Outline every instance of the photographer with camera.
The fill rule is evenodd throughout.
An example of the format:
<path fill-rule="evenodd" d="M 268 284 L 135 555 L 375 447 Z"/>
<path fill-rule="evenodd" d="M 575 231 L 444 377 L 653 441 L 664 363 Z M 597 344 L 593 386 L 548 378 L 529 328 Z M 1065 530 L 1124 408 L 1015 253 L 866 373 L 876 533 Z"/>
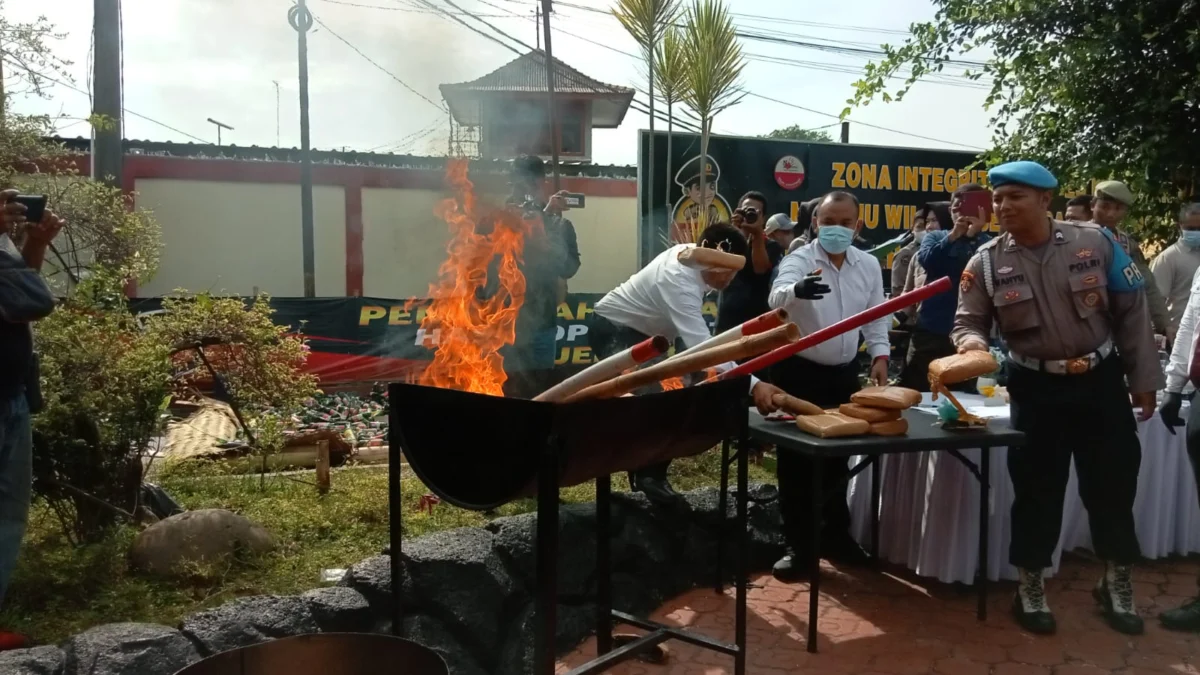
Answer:
<path fill-rule="evenodd" d="M 512 191 L 508 201 L 508 207 L 520 209 L 525 220 L 541 220 L 543 228 L 537 228 L 526 238 L 523 261 L 521 268 L 526 284 L 524 301 L 517 318 L 515 343 L 502 351 L 504 366 L 508 379 L 505 384 L 505 395 L 529 399 L 553 385 L 557 329 L 557 307 L 565 298 L 567 281 L 576 274 L 581 264 L 574 225 L 561 214 L 569 208 L 567 201 L 568 191 L 559 191 L 543 202 L 546 171 L 544 162 L 539 157 L 524 155 L 513 160 L 510 182 Z"/>
<path fill-rule="evenodd" d="M 745 267 L 737 273 L 734 279 L 719 295 L 716 334 L 737 326 L 770 310 L 767 300 L 770 292 L 772 272 L 785 254 L 785 249 L 766 234 L 766 198 L 761 192 L 751 191 L 744 195 L 732 217 L 732 223 L 746 238 L 750 251 Z"/>
<path fill-rule="evenodd" d="M 32 457 L 31 410 L 40 405 L 37 368 L 33 348 L 32 323 L 50 314 L 55 304 L 55 298 L 39 273 L 48 247 L 63 225 L 63 221 L 45 207 L 45 197 L 20 195 L 16 190 L 0 190 L 0 605 L 15 567 L 26 525 L 32 490 Z M 22 647 L 25 641 L 21 636 L 0 630 L 0 651 Z"/>

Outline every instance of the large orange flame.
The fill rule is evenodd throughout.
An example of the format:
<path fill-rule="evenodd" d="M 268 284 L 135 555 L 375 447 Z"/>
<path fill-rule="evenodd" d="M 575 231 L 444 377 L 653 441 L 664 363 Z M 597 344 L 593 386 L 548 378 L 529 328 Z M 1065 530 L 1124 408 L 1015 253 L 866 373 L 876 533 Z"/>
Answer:
<path fill-rule="evenodd" d="M 503 346 L 514 344 L 517 315 L 524 302 L 526 283 L 519 266 L 522 262 L 526 237 L 532 226 L 510 210 L 479 211 L 466 160 L 451 160 L 448 164 L 446 178 L 455 195 L 441 202 L 434 211 L 450 228 L 451 238 L 447 248 L 448 257 L 439 268 L 439 280 L 430 286 L 429 295 L 432 301 L 421 324 L 424 334 L 435 350 L 434 357 L 421 376 L 420 384 L 500 396 L 506 376 L 500 351 Z"/>

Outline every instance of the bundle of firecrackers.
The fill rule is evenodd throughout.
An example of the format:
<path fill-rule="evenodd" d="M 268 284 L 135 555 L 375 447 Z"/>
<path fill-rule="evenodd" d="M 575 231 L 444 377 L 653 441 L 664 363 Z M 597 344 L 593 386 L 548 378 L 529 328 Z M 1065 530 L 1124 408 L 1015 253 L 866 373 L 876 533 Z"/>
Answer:
<path fill-rule="evenodd" d="M 383 447 L 386 443 L 388 424 L 388 402 L 386 388 L 377 384 L 368 396 L 364 397 L 350 392 L 320 394 L 304 402 L 304 411 L 291 417 L 297 435 L 320 430 L 329 430 L 339 433 L 352 448 Z"/>

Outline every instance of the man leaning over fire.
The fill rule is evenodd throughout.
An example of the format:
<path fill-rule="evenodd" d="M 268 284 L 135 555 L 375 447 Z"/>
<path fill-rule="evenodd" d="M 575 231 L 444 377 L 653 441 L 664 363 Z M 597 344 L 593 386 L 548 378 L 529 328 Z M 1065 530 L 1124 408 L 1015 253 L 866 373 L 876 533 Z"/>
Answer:
<path fill-rule="evenodd" d="M 1139 407 L 1142 421 L 1154 414 L 1156 392 L 1164 382 L 1150 325 L 1144 278 L 1110 231 L 1089 223 L 1055 221 L 1046 216 L 1058 180 L 1038 163 L 1024 161 L 1002 164 L 988 171 L 996 214 L 1004 234 L 981 247 L 963 271 L 952 339 L 960 353 L 986 349 L 994 320 L 1009 349 L 1009 388 L 1012 426 L 1026 435 L 1026 444 L 1008 450 L 1007 463 L 1014 492 L 1009 562 L 1020 570 L 1020 584 L 1012 605 L 1016 621 L 1030 633 L 1053 633 L 1057 626 L 1045 597 L 1043 574 L 1059 541 L 1065 493 L 1073 456 L 1081 498 L 1087 510 L 1095 552 L 1105 563 L 1105 572 L 1092 592 L 1111 628 L 1126 634 L 1140 634 L 1144 629 L 1133 599 L 1132 566 L 1141 556 L 1133 515 L 1141 453 L 1133 407 Z"/>
<path fill-rule="evenodd" d="M 711 337 L 702 309 L 705 296 L 710 290 L 723 290 L 734 279 L 735 272 L 726 270 L 701 270 L 686 266 L 677 259 L 682 250 L 698 245 L 687 243 L 669 248 L 594 305 L 594 316 L 589 331 L 589 342 L 601 360 L 656 335 L 662 335 L 670 340 L 681 339 L 686 348 L 692 348 Z M 677 502 L 679 496 L 666 479 L 670 461 L 629 472 L 630 490 L 644 492 L 652 501 L 665 504 Z M 701 234 L 699 246 L 721 250 L 746 257 L 748 247 L 745 237 L 734 227 L 722 223 L 708 226 Z M 752 397 L 760 412 L 766 414 L 777 410 L 771 397 L 783 391 L 751 376 Z M 731 368 L 733 363 L 716 367 L 720 372 Z"/>

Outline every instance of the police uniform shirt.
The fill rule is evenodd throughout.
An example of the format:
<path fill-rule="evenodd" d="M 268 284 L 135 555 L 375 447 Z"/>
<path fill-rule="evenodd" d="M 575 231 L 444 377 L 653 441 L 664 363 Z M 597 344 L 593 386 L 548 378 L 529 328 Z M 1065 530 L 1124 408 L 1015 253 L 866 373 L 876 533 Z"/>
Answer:
<path fill-rule="evenodd" d="M 1173 344 L 1169 362 L 1166 371 L 1166 391 L 1174 393 L 1182 393 L 1188 384 L 1198 321 L 1200 317 L 1200 268 L 1193 275 L 1190 287 L 1190 296 L 1181 315 L 1176 338 Z M 1196 401 L 1195 405 L 1200 405 L 1200 401 Z"/>
<path fill-rule="evenodd" d="M 906 281 L 910 264 L 919 248 L 919 243 L 914 240 L 898 250 L 893 257 L 891 267 L 891 295 L 898 295 L 902 290 Z"/>
<path fill-rule="evenodd" d="M 970 261 L 961 278 L 959 303 L 951 336 L 957 346 L 973 340 L 986 343 L 995 317 L 1001 335 L 1012 352 L 1025 357 L 1043 360 L 1063 360 L 1090 355 L 1112 337 L 1123 358 L 1130 389 L 1135 392 L 1157 391 L 1164 382 L 1149 321 L 1143 276 L 1131 259 L 1104 229 L 1091 224 L 1051 221 L 1051 235 L 1042 252 L 1026 249 L 1006 233 L 984 245 Z M 990 256 L 994 294 L 988 292 L 983 256 Z"/>
<path fill-rule="evenodd" d="M 781 263 L 769 297 L 769 304 L 772 309 L 785 308 L 791 321 L 798 325 L 802 334 L 807 335 L 884 302 L 881 266 L 875 257 L 852 247 L 846 250 L 842 267 L 838 269 L 818 242 L 813 242 L 786 256 Z M 850 331 L 807 349 L 802 354 L 802 358 L 819 364 L 835 366 L 847 364 L 856 357 L 858 350 L 858 331 Z M 891 319 L 890 315 L 867 324 L 861 328 L 870 357 L 888 356 L 890 352 L 888 333 Z M 830 287 L 830 292 L 819 300 L 799 300 L 794 295 L 794 285 L 816 269 L 821 269 L 822 281 Z"/>

